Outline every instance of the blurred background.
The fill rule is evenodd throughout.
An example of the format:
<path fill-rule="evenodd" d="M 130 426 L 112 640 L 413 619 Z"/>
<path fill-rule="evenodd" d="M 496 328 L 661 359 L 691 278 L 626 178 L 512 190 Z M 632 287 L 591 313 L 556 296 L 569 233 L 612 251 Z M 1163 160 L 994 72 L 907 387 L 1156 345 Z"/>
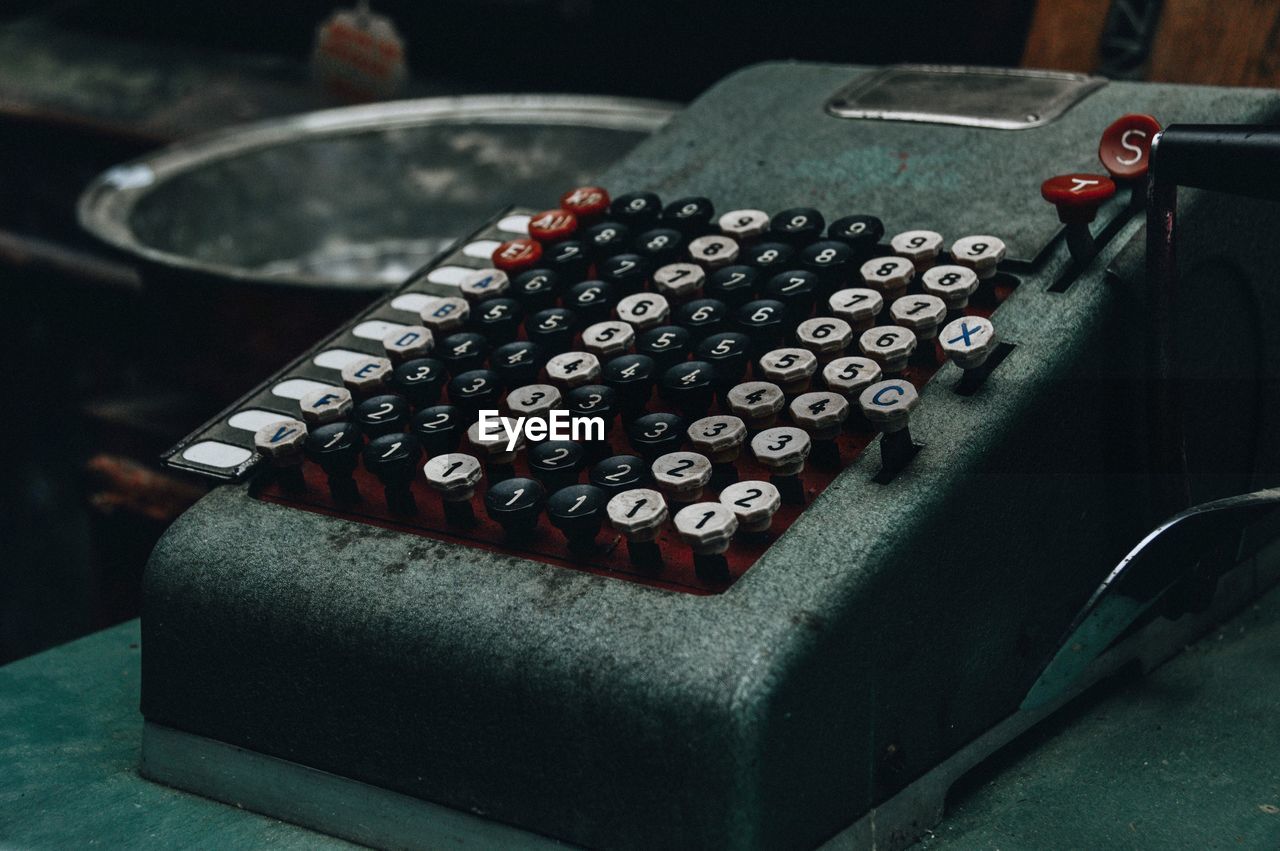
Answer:
<path fill-rule="evenodd" d="M 0 485 L 0 664 L 136 615 L 141 569 L 158 535 L 206 486 L 161 471 L 157 455 L 296 352 L 429 255 L 438 240 L 473 230 L 505 203 L 550 201 L 545 188 L 602 169 L 717 79 L 747 64 L 778 59 L 870 64 L 913 62 L 1064 69 L 1120 78 L 1273 87 L 1279 75 L 1280 7 L 1264 0 L 896 0 L 892 3 L 641 0 L 388 0 L 357 10 L 318 0 L 199 3 L 85 0 L 53 4 L 10 2 L 0 9 L 0 317 L 9 402 Z M 129 208 L 138 246 L 96 240 L 77 222 L 77 199 L 96 175 L 113 166 L 245 122 L 277 119 L 359 101 L 522 93 L 568 93 L 601 96 L 590 108 L 609 120 L 524 109 L 504 127 L 476 134 L 466 111 L 426 132 L 359 133 L 357 142 L 315 147 L 288 123 L 271 153 L 208 168 L 196 153 L 176 165 L 194 174 L 175 190 Z M 272 257 L 273 224 L 326 234 L 324 243 Z M 522 151 L 540 153 L 518 190 L 506 184 Z M 388 210 L 385 241 L 340 231 L 356 219 L 377 230 Z M 140 247 L 199 261 L 178 268 Z M 241 358 L 223 357 L 227 340 L 242 341 Z M 414 174 L 412 192 L 402 190 L 400 174 Z M 115 174 L 117 188 L 136 171 Z"/>

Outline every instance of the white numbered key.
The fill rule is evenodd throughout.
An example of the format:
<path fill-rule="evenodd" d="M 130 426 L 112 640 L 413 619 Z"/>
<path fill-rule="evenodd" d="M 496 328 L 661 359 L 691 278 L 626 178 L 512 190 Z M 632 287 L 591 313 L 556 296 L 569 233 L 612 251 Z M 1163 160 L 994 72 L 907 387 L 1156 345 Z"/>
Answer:
<path fill-rule="evenodd" d="M 849 323 L 839 317 L 815 317 L 803 321 L 797 326 L 795 334 L 797 342 L 800 346 L 815 353 L 820 361 L 828 361 L 842 354 L 852 342 L 853 330 Z"/>
<path fill-rule="evenodd" d="M 895 254 L 907 258 L 918 269 L 923 269 L 933 264 L 943 248 L 944 242 L 942 235 L 931 230 L 913 230 L 900 233 L 891 238 L 890 245 Z"/>
<path fill-rule="evenodd" d="M 950 252 L 954 263 L 972 269 L 980 279 L 987 279 L 997 272 L 999 263 L 1004 259 L 1007 251 L 1005 243 L 999 238 L 988 235 L 975 235 L 960 238 L 951 244 Z"/>
<path fill-rule="evenodd" d="M 653 541 L 668 518 L 668 511 L 664 497 L 658 491 L 647 488 L 634 488 L 615 494 L 610 500 L 606 509 L 611 525 L 631 542 Z"/>
<path fill-rule="evenodd" d="M 726 395 L 726 401 L 731 413 L 742 419 L 749 429 L 765 428 L 772 424 L 785 404 L 785 396 L 781 388 L 774 383 L 763 381 L 749 381 L 733 386 Z"/>
<path fill-rule="evenodd" d="M 466 433 L 468 441 L 476 456 L 488 464 L 498 466 L 513 463 L 518 453 L 526 444 L 523 430 L 516 431 L 514 446 L 510 441 L 510 437 L 505 429 L 500 426 L 486 431 L 481 429 L 481 423 L 478 419 L 469 426 Z"/>
<path fill-rule="evenodd" d="M 738 524 L 737 517 L 733 511 L 719 502 L 699 502 L 685 507 L 675 515 L 674 522 L 677 533 L 696 555 L 711 555 L 723 553 L 727 548 L 737 530 Z"/>
<path fill-rule="evenodd" d="M 915 333 L 918 341 L 928 341 L 935 338 L 939 327 L 946 317 L 948 307 L 940 297 L 928 294 L 901 296 L 890 305 L 890 317 L 898 325 L 908 328 Z"/>
<path fill-rule="evenodd" d="M 695 263 L 679 263 L 665 264 L 653 273 L 652 282 L 656 291 L 675 301 L 684 301 L 693 298 L 701 292 L 706 280 L 706 274 L 703 268 Z"/>
<path fill-rule="evenodd" d="M 795 347 L 786 347 L 769 351 L 759 358 L 757 374 L 764 380 L 778 385 L 787 396 L 802 392 L 807 388 L 817 368 L 817 359 L 814 353 L 806 349 Z"/>
<path fill-rule="evenodd" d="M 901 326 L 890 325 L 874 327 L 864 332 L 859 338 L 859 347 L 863 354 L 879 363 L 885 373 L 899 373 L 906 365 L 917 346 L 915 334 L 909 329 Z"/>
<path fill-rule="evenodd" d="M 626 353 L 630 350 L 635 340 L 634 330 L 630 324 L 621 320 L 608 320 L 588 326 L 582 333 L 582 342 L 585 350 L 604 360 Z"/>
<path fill-rule="evenodd" d="M 737 240 L 757 238 L 766 232 L 770 224 L 770 216 L 764 211 L 752 209 L 743 209 L 730 211 L 721 215 L 717 222 L 722 233 Z"/>
<path fill-rule="evenodd" d="M 828 389 L 849 398 L 855 397 L 867 386 L 880 380 L 882 376 L 882 367 L 872 359 L 861 356 L 845 356 L 832 361 L 824 366 L 822 376 Z"/>
<path fill-rule="evenodd" d="M 712 234 L 699 237 L 689 242 L 688 251 L 691 259 L 705 268 L 713 270 L 732 264 L 739 258 L 739 247 L 736 241 L 728 236 Z"/>
<path fill-rule="evenodd" d="M 815 391 L 802 394 L 793 399 L 789 407 L 792 421 L 807 432 L 816 440 L 830 440 L 839 433 L 850 412 L 850 406 L 846 396 L 832 391 Z"/>
<path fill-rule="evenodd" d="M 751 440 L 751 449 L 757 461 L 777 476 L 795 476 L 802 472 L 812 446 L 811 439 L 807 432 L 797 427 L 785 426 L 778 426 L 760 432 Z"/>
<path fill-rule="evenodd" d="M 549 381 L 563 388 L 569 389 L 586 384 L 596 383 L 602 373 L 599 358 L 588 352 L 570 351 L 554 355 L 545 366 Z"/>
<path fill-rule="evenodd" d="M 516 416 L 543 418 L 552 410 L 561 407 L 562 396 L 558 388 L 548 384 L 529 384 L 510 391 L 504 400 L 508 411 Z"/>
<path fill-rule="evenodd" d="M 427 461 L 423 469 L 425 480 L 430 487 L 441 495 L 445 501 L 460 501 L 470 499 L 482 477 L 482 465 L 476 457 L 465 453 L 454 452 L 436 456 Z"/>
<path fill-rule="evenodd" d="M 678 451 L 659 456 L 650 467 L 655 482 L 663 493 L 673 502 L 687 503 L 699 500 L 711 477 L 712 471 L 711 461 L 701 453 Z"/>
<path fill-rule="evenodd" d="M 945 264 L 932 267 L 924 272 L 921 277 L 921 286 L 925 293 L 941 298 L 949 310 L 959 310 L 966 307 L 979 285 L 978 275 L 971 269 L 959 265 Z"/>
<path fill-rule="evenodd" d="M 740 417 L 731 415 L 712 415 L 695 420 L 688 428 L 687 432 L 691 445 L 699 452 L 705 455 L 715 464 L 729 463 L 738 458 L 747 436 L 747 427 Z"/>
<path fill-rule="evenodd" d="M 884 307 L 884 296 L 875 289 L 859 287 L 838 290 L 827 299 L 830 311 L 833 315 L 846 321 L 854 331 L 860 332 L 871 326 Z"/>
<path fill-rule="evenodd" d="M 782 504 L 779 490 L 769 482 L 753 480 L 746 480 L 729 485 L 722 490 L 719 498 L 721 503 L 731 510 L 737 516 L 740 531 L 752 533 L 764 532 L 768 530 L 776 513 Z"/>
<path fill-rule="evenodd" d="M 911 261 L 902 257 L 878 257 L 867 261 L 861 266 L 859 271 L 862 279 L 868 286 L 887 296 L 895 296 L 907 288 L 915 276 L 915 268 Z"/>

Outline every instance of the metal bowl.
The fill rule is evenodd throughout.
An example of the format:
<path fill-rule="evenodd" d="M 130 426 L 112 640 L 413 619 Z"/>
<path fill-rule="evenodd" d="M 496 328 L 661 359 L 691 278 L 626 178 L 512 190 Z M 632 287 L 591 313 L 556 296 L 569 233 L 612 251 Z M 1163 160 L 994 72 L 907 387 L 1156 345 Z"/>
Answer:
<path fill-rule="evenodd" d="M 494 95 L 410 100 L 331 110 L 253 124 L 175 145 L 102 174 L 86 189 L 77 206 L 80 224 L 103 241 L 161 268 L 239 282 L 378 290 L 398 283 L 461 235 L 509 204 L 550 205 L 566 188 L 591 179 L 670 119 L 676 109 L 664 103 L 589 96 Z"/>
<path fill-rule="evenodd" d="M 155 337 L 144 341 L 150 357 L 138 367 L 172 386 L 201 391 L 210 406 L 230 401 L 457 240 L 509 205 L 551 206 L 566 188 L 592 180 L 671 117 L 676 108 L 663 103 L 588 96 L 493 95 L 413 100 L 331 110 L 253 124 L 181 143 L 103 173 L 85 191 L 78 204 L 79 221 L 89 232 L 135 259 L 143 285 L 138 316 Z"/>

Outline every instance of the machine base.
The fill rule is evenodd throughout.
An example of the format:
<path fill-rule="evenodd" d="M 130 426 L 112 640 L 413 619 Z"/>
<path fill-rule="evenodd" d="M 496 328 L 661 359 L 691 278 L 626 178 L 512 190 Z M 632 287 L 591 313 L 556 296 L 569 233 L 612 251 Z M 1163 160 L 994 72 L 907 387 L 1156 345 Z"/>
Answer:
<path fill-rule="evenodd" d="M 381 848 L 431 849 L 453 847 L 537 849 L 574 846 L 470 813 L 422 800 L 208 738 L 147 721 L 143 734 L 141 773 L 148 779 L 359 843 Z M 1272 543 L 1227 573 L 1219 583 L 1213 603 L 1207 611 L 1173 621 L 1157 619 L 1098 658 L 1075 688 L 1053 702 L 1010 716 L 822 845 L 823 851 L 838 849 L 898 849 L 907 847 L 942 820 L 948 792 L 957 781 L 989 757 L 1097 683 L 1127 667 L 1155 668 L 1215 624 L 1237 612 L 1280 579 L 1280 543 Z"/>

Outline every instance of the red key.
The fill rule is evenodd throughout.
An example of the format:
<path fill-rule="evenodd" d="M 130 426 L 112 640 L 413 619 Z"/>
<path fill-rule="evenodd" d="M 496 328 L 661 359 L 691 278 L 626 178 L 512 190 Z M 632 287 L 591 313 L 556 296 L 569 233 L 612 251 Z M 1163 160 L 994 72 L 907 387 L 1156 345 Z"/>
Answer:
<path fill-rule="evenodd" d="M 542 247 L 536 240 L 529 238 L 518 238 L 503 243 L 493 252 L 492 259 L 494 267 L 510 274 L 514 274 L 534 266 L 542 256 Z"/>
<path fill-rule="evenodd" d="M 1149 166 L 1150 148 L 1154 137 L 1163 128 L 1153 116 L 1142 114 L 1128 114 L 1114 121 L 1103 133 L 1099 147 L 1099 160 L 1115 180 L 1135 180 L 1145 177 Z"/>
<path fill-rule="evenodd" d="M 589 221 L 602 215 L 608 210 L 610 203 L 610 197 L 607 191 L 602 188 L 593 186 L 586 186 L 573 189 L 563 194 L 560 199 L 561 208 L 574 214 L 580 221 Z"/>
<path fill-rule="evenodd" d="M 1087 174 L 1064 174 L 1045 180 L 1041 187 L 1042 198 L 1055 205 L 1061 222 L 1068 224 L 1086 224 L 1093 221 L 1100 206 L 1116 194 L 1116 185 L 1111 179 L 1103 175 Z"/>
<path fill-rule="evenodd" d="M 541 242 L 553 242 L 570 237 L 577 229 L 577 217 L 572 213 L 562 209 L 553 209 L 539 213 L 531 219 L 528 227 L 529 235 Z"/>

